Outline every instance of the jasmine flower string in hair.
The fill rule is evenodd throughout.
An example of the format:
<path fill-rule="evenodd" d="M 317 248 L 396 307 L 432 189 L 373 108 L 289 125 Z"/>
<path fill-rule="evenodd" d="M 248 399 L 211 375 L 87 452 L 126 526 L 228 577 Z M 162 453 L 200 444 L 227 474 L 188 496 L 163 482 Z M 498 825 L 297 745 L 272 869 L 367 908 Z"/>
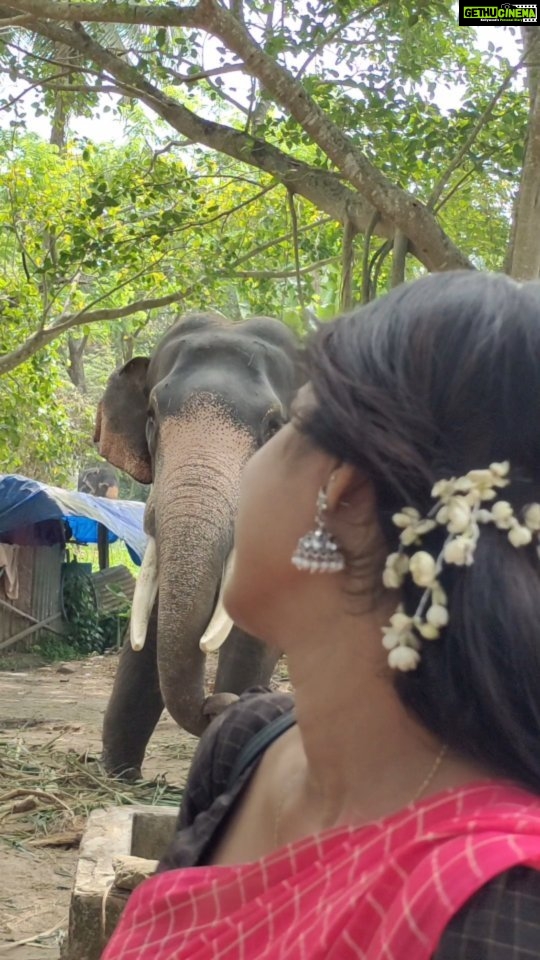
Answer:
<path fill-rule="evenodd" d="M 383 574 L 383 584 L 390 589 L 400 589 L 406 576 L 410 576 L 415 585 L 424 590 L 413 616 L 406 615 L 401 605 L 390 619 L 390 625 L 383 629 L 383 645 L 388 651 L 388 663 L 391 668 L 406 671 L 417 669 L 420 659 L 421 642 L 436 640 L 448 623 L 448 600 L 439 578 L 445 565 L 469 566 L 473 563 L 481 525 L 491 524 L 507 534 L 509 542 L 516 548 L 529 545 L 540 532 L 540 504 L 531 504 L 524 509 L 521 523 L 509 502 L 498 499 L 498 491 L 509 484 L 510 463 L 492 463 L 488 469 L 472 470 L 462 477 L 437 482 L 430 493 L 437 501 L 425 519 L 415 508 L 405 507 L 392 518 L 394 525 L 401 530 L 399 550 L 388 556 Z M 448 531 L 441 550 L 436 558 L 425 550 L 418 550 L 409 557 L 405 552 L 405 548 L 422 544 L 422 538 L 439 526 Z M 489 510 L 485 504 L 497 500 Z"/>

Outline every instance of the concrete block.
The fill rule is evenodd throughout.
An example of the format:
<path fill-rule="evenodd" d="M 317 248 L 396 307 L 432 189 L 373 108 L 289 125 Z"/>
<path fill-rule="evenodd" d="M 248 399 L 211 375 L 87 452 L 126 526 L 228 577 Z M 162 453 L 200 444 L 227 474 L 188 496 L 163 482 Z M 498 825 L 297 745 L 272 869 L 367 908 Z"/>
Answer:
<path fill-rule="evenodd" d="M 68 934 L 62 953 L 62 960 L 99 960 L 105 945 L 115 927 L 128 899 L 128 894 L 114 887 L 114 861 L 119 856 L 128 855 L 151 859 L 160 859 L 175 832 L 177 809 L 169 807 L 133 805 L 96 810 L 91 813 L 82 839 L 70 907 Z"/>

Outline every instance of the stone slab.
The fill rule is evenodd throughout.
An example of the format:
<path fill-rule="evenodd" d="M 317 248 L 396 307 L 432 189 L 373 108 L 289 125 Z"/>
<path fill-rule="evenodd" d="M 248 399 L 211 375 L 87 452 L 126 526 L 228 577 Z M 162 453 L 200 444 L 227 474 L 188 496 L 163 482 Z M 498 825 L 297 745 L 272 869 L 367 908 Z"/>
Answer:
<path fill-rule="evenodd" d="M 128 897 L 114 887 L 114 861 L 118 856 L 129 855 L 153 859 L 160 858 L 174 834 L 178 811 L 174 807 L 132 805 L 123 807 L 112 807 L 93 811 L 90 815 L 81 843 L 69 915 L 68 935 L 62 953 L 62 960 L 99 960 L 105 945 L 117 923 Z"/>

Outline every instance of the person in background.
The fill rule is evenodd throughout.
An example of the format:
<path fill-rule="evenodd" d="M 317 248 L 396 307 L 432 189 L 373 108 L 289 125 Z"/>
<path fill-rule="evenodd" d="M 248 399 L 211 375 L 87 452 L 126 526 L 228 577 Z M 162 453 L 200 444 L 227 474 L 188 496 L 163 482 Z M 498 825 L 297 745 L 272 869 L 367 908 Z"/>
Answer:
<path fill-rule="evenodd" d="M 105 954 L 105 960 L 354 960 L 529 960 L 540 952 L 540 286 L 472 271 L 427 276 L 320 328 L 307 347 L 308 382 L 297 397 L 291 421 L 248 462 L 243 478 L 235 538 L 235 563 L 224 601 L 235 623 L 286 653 L 295 697 L 259 690 L 246 693 L 213 723 L 203 737 L 190 772 L 176 836 L 157 873 L 134 892 Z"/>

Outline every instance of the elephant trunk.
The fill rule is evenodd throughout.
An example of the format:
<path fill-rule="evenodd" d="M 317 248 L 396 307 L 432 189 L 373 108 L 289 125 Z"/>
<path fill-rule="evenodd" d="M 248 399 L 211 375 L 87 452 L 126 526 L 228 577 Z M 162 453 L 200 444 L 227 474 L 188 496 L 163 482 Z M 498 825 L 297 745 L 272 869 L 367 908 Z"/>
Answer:
<path fill-rule="evenodd" d="M 241 472 L 254 447 L 254 437 L 225 415 L 216 417 L 215 410 L 192 417 L 191 421 L 171 420 L 164 422 L 161 433 L 160 452 L 154 492 L 159 575 L 158 664 L 160 685 L 166 706 L 177 723 L 193 734 L 200 735 L 209 721 L 202 713 L 206 694 L 204 682 L 205 660 L 200 644 L 214 612 L 223 571 L 232 546 Z"/>

